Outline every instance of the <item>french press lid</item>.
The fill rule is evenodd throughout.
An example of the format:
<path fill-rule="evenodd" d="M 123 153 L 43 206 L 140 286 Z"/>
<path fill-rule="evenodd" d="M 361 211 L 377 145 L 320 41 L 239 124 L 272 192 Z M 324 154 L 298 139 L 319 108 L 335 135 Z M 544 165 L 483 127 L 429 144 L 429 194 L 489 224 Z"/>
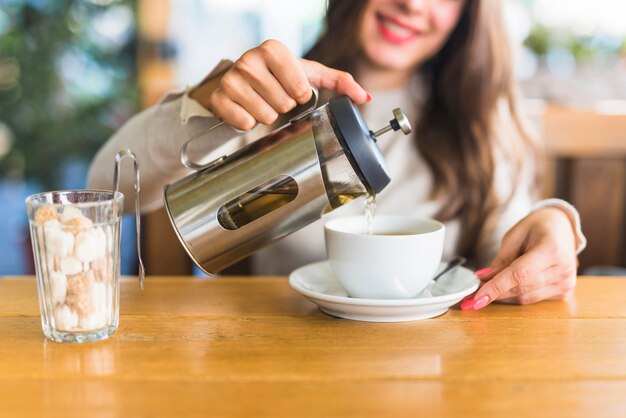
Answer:
<path fill-rule="evenodd" d="M 374 132 L 369 129 L 354 103 L 347 96 L 338 96 L 331 99 L 328 104 L 332 117 L 331 122 L 336 135 L 351 165 L 367 189 L 376 194 L 383 190 L 389 183 L 391 178 L 380 149 L 377 143 L 377 137 L 390 130 L 396 131 L 401 129 L 405 135 L 411 132 L 411 126 L 405 114 L 398 108 L 393 110 L 394 117 L 387 126 Z"/>

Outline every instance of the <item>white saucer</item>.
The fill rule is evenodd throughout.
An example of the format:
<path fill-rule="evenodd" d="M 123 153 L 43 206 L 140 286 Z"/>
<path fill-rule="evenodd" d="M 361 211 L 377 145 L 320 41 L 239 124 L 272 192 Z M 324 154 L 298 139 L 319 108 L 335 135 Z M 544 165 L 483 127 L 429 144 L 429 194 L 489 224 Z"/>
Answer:
<path fill-rule="evenodd" d="M 351 298 L 335 279 L 328 261 L 322 261 L 301 267 L 292 272 L 289 277 L 289 282 L 292 288 L 303 295 L 312 302 L 318 305 L 323 312 L 336 317 L 361 321 L 378 322 L 402 322 L 430 318 L 443 314 L 452 306 L 477 289 L 480 281 L 468 268 L 458 267 L 435 282 L 431 282 L 417 297 L 410 299 L 365 299 Z M 439 269 L 445 268 L 446 262 L 440 264 Z"/>

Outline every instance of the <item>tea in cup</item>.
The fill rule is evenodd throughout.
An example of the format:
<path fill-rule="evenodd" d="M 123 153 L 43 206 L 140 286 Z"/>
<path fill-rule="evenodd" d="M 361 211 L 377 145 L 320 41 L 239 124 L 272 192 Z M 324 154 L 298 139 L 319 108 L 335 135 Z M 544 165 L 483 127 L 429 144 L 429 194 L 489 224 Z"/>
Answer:
<path fill-rule="evenodd" d="M 327 253 L 331 268 L 338 281 L 351 297 L 369 299 L 406 299 L 415 297 L 426 287 L 436 272 L 441 260 L 443 252 L 445 228 L 443 224 L 435 220 L 398 216 L 377 216 L 372 221 L 371 235 L 368 231 L 368 225 L 365 216 L 348 217 L 333 219 L 325 224 L 325 239 Z"/>

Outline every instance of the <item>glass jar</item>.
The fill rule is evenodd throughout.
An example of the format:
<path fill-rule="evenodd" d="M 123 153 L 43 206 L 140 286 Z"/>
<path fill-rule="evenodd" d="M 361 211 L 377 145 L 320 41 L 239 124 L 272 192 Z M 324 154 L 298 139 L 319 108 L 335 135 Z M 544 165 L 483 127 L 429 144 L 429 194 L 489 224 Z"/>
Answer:
<path fill-rule="evenodd" d="M 84 342 L 105 339 L 116 331 L 119 321 L 119 292 L 121 219 L 123 208 L 123 196 L 120 192 L 91 190 L 45 192 L 29 196 L 26 200 L 36 272 L 43 333 L 47 338 L 60 342 Z"/>

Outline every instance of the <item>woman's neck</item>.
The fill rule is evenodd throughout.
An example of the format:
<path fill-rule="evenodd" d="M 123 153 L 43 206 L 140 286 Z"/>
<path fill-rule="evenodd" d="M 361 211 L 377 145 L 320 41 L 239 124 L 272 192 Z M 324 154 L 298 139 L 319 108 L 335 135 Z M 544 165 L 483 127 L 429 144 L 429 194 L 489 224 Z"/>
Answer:
<path fill-rule="evenodd" d="M 406 85 L 414 72 L 411 70 L 400 70 L 381 67 L 363 60 L 358 63 L 356 71 L 359 84 L 369 91 L 379 91 L 392 90 Z"/>

